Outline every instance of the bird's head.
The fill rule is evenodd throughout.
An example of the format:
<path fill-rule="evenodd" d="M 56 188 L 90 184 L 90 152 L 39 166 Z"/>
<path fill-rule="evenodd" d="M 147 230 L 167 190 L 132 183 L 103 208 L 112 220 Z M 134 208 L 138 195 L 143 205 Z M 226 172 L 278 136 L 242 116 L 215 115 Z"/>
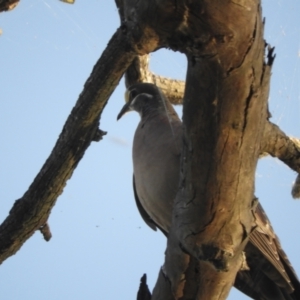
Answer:
<path fill-rule="evenodd" d="M 139 113 L 142 118 L 152 112 L 160 112 L 173 111 L 173 107 L 165 97 L 161 91 L 156 85 L 148 83 L 138 83 L 129 87 L 125 94 L 125 98 L 126 102 L 117 117 L 117 121 L 126 113 L 133 110 Z"/>

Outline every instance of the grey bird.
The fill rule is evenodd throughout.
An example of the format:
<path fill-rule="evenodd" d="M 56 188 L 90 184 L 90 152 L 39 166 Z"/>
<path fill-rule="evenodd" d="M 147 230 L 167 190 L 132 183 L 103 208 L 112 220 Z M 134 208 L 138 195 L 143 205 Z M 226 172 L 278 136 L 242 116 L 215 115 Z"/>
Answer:
<path fill-rule="evenodd" d="M 176 195 L 179 183 L 179 173 L 182 142 L 182 123 L 173 107 L 159 88 L 152 84 L 146 83 L 137 83 L 128 89 L 128 101 L 123 107 L 118 115 L 117 121 L 127 112 L 134 111 L 138 112 L 141 118 L 135 133 L 133 144 L 133 190 L 138 209 L 145 222 L 155 231 L 157 227 L 167 236 L 171 226 L 173 202 Z M 234 286 L 253 299 L 272 300 L 300 300 L 300 283 L 294 270 L 285 253 L 282 249 L 279 241 L 261 205 L 258 204 L 255 214 L 257 225 L 251 234 L 249 241 L 244 250 L 249 270 L 238 271 Z"/>

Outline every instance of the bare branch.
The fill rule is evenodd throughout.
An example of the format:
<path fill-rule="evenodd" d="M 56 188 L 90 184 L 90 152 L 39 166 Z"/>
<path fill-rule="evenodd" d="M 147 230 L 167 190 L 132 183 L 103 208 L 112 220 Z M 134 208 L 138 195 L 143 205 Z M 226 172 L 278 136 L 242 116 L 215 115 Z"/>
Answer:
<path fill-rule="evenodd" d="M 287 136 L 278 126 L 268 121 L 265 126 L 264 134 L 261 146 L 261 152 L 265 152 L 269 154 L 274 157 L 276 157 L 286 164 L 288 166 L 299 174 L 300 172 L 300 141 L 299 139 Z M 294 185 L 292 189 L 292 194 L 293 198 L 300 198 L 300 175 L 298 175 L 295 181 Z"/>
<path fill-rule="evenodd" d="M 261 147 L 261 152 L 266 152 L 272 156 L 278 158 L 292 169 L 298 173 L 300 173 L 300 153 L 299 140 L 288 136 L 276 125 L 268 121 L 265 126 L 264 134 Z"/>
<path fill-rule="evenodd" d="M 176 104 L 182 104 L 183 94 L 184 94 L 185 82 L 180 80 L 173 79 L 157 75 L 153 73 L 149 70 L 149 59 L 150 61 L 149 55 L 145 55 L 141 56 L 137 56 L 133 62 L 126 72 L 125 77 L 126 82 L 126 86 L 128 87 L 138 82 L 147 82 L 152 83 L 156 85 L 161 88 L 165 95 L 171 103 Z"/>
<path fill-rule="evenodd" d="M 19 1 L 20 0 L 0 0 L 0 12 L 12 10 L 13 9 L 18 5 Z"/>
<path fill-rule="evenodd" d="M 7 11 L 14 9 L 19 3 L 20 0 L 0 0 L 0 12 Z M 75 0 L 59 0 L 61 1 L 70 4 L 74 4 L 75 2 Z"/>
<path fill-rule="evenodd" d="M 131 45 L 132 39 L 127 29 L 123 27 L 117 30 L 100 58 L 96 64 L 90 76 L 87 80 L 76 104 L 66 122 L 55 146 L 51 154 L 27 191 L 22 198 L 16 201 L 8 216 L 0 227 L 0 264 L 8 257 L 16 253 L 27 239 L 37 230 L 42 227 L 44 231 L 48 228 L 44 227 L 58 196 L 62 193 L 67 181 L 71 176 L 74 170 L 90 144 L 94 140 L 100 140 L 103 134 L 98 128 L 100 116 L 111 94 L 114 90 L 124 72 L 135 57 L 136 54 Z"/>

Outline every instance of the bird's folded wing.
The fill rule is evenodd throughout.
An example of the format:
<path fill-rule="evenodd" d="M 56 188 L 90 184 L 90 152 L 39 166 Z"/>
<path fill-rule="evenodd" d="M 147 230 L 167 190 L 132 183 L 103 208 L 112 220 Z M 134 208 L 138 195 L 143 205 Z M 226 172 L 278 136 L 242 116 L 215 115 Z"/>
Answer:
<path fill-rule="evenodd" d="M 291 293 L 293 290 L 293 286 L 291 285 L 291 281 L 282 262 L 284 260 L 284 264 L 290 268 L 292 268 L 291 265 L 281 247 L 279 240 L 274 231 L 269 220 L 260 204 L 258 204 L 255 214 L 256 221 L 257 227 L 253 231 L 250 236 L 249 240 L 263 255 L 273 266 L 279 273 L 273 275 L 278 276 L 279 274 L 282 278 L 281 283 L 290 289 Z M 272 278 L 273 280 L 276 278 Z"/>
<path fill-rule="evenodd" d="M 157 224 L 156 224 L 146 211 L 142 205 L 137 194 L 135 183 L 135 178 L 133 174 L 133 185 L 134 195 L 136 203 L 138 209 L 140 214 L 147 225 L 155 231 L 156 231 L 158 227 L 163 233 L 166 237 L 167 235 L 167 233 Z"/>

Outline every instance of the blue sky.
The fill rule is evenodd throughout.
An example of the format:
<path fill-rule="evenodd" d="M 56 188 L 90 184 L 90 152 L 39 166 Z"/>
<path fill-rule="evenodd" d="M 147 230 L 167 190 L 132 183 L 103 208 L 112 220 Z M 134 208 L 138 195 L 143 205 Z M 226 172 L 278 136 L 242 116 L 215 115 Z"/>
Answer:
<path fill-rule="evenodd" d="M 163 263 L 166 240 L 161 233 L 152 231 L 143 222 L 136 209 L 132 191 L 131 143 L 138 118 L 137 114 L 128 114 L 117 123 L 116 117 L 123 104 L 124 84 L 122 80 L 106 107 L 101 119 L 101 129 L 108 131 L 108 135 L 99 143 L 93 143 L 86 153 L 53 210 L 49 222 L 53 237 L 47 244 L 38 231 L 26 242 L 19 252 L 5 261 L 0 267 L 0 299 L 20 300 L 85 299 L 121 299 L 135 299 L 140 277 L 147 272 L 150 289 L 154 286 L 159 268 Z M 49 155 L 66 119 L 75 103 L 92 68 L 119 24 L 118 13 L 113 1 L 102 0 L 76 1 L 75 5 L 68 5 L 56 0 L 22 0 L 16 10 L 0 14 L 0 27 L 2 31 L 0 38 L 0 83 L 0 134 L 1 138 L 0 173 L 0 221 L 4 220 L 15 200 L 22 196 Z M 300 24 L 299 20 L 300 2 L 296 0 L 277 1 L 267 0 L 263 2 L 263 13 L 266 18 L 265 40 L 275 47 L 276 56 L 271 84 L 270 107 L 273 116 L 272 121 L 279 125 L 287 134 L 300 137 Z M 265 209 L 286 251 L 296 270 L 300 276 L 300 262 L 299 258 L 300 242 L 298 235 L 300 224 L 300 202 L 292 200 L 290 193 L 296 175 L 279 161 L 271 158 L 266 158 L 259 163 L 256 175 L 256 193 Z M 186 60 L 183 55 L 162 50 L 152 55 L 151 69 L 159 74 L 181 79 L 185 77 Z M 233 289 L 228 299 L 249 299 Z"/>

